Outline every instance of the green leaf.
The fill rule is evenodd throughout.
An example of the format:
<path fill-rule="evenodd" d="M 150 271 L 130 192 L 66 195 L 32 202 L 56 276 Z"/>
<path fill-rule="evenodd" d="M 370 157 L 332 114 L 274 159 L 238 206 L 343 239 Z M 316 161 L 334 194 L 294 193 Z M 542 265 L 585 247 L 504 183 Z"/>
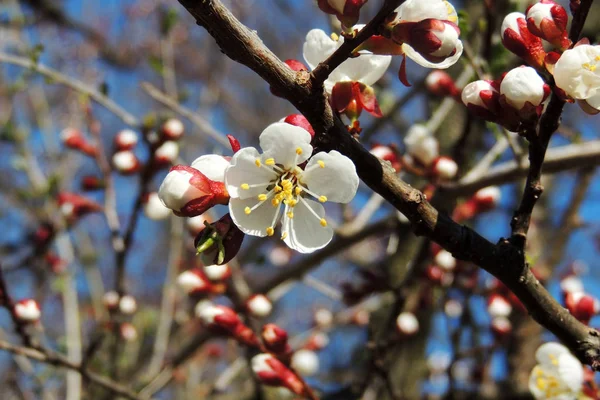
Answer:
<path fill-rule="evenodd" d="M 159 74 L 162 74 L 164 70 L 164 66 L 161 59 L 159 57 L 153 56 L 148 57 L 148 62 L 150 66 L 153 70 Z"/>
<path fill-rule="evenodd" d="M 178 21 L 179 17 L 177 12 L 175 8 L 172 7 L 167 10 L 161 22 L 161 34 L 166 37 L 171 31 Z"/>

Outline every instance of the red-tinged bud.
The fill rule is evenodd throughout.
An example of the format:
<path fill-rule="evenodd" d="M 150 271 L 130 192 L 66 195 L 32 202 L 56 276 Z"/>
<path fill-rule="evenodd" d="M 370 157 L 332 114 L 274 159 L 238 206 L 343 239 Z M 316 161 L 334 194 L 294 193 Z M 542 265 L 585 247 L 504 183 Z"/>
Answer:
<path fill-rule="evenodd" d="M 568 33 L 567 29 L 568 17 L 566 10 L 563 7 L 551 0 L 542 0 L 537 3 L 529 7 L 526 12 L 527 24 L 529 31 L 535 35 L 551 43 L 555 46 L 563 50 L 570 48 L 571 42 L 568 38 Z"/>
<path fill-rule="evenodd" d="M 61 139 L 65 147 L 75 150 L 77 150 L 89 156 L 94 157 L 97 155 L 97 151 L 96 147 L 87 142 L 80 131 L 76 129 L 70 128 L 65 128 L 60 134 Z"/>
<path fill-rule="evenodd" d="M 141 165 L 136 155 L 132 151 L 128 150 L 119 151 L 114 154 L 112 158 L 112 163 L 116 171 L 124 175 L 130 175 L 135 173 L 139 171 Z"/>
<path fill-rule="evenodd" d="M 120 324 L 119 328 L 122 339 L 127 342 L 133 342 L 137 340 L 138 338 L 138 334 L 137 330 L 133 324 L 127 322 Z"/>
<path fill-rule="evenodd" d="M 385 145 L 376 144 L 371 148 L 370 153 L 382 160 L 390 162 L 393 168 L 397 171 L 401 170 L 402 165 L 398 156 L 398 152 L 394 145 L 389 145 L 387 146 Z"/>
<path fill-rule="evenodd" d="M 396 321 L 396 327 L 399 333 L 404 337 L 409 337 L 415 335 L 419 330 L 419 324 L 418 320 L 414 314 L 410 312 L 403 312 L 398 315 Z"/>
<path fill-rule="evenodd" d="M 479 190 L 475 194 L 473 198 L 475 200 L 477 208 L 477 212 L 482 212 L 490 210 L 496 207 L 500 201 L 501 195 L 500 189 L 496 186 L 491 186 Z"/>
<path fill-rule="evenodd" d="M 501 36 L 503 45 L 509 50 L 524 60 L 532 66 L 539 69 L 543 69 L 546 55 L 540 38 L 532 34 L 528 29 L 525 14 L 514 12 L 507 15 L 504 20 L 501 29 Z"/>
<path fill-rule="evenodd" d="M 493 317 L 508 317 L 512 311 L 512 307 L 508 300 L 504 296 L 497 294 L 492 294 L 488 300 L 488 307 L 487 305 L 488 313 Z"/>
<path fill-rule="evenodd" d="M 90 213 L 103 211 L 103 207 L 96 202 L 74 193 L 66 192 L 62 192 L 58 194 L 57 200 L 62 214 L 67 220 L 72 221 L 85 215 Z"/>
<path fill-rule="evenodd" d="M 252 346 L 258 345 L 258 340 L 251 329 L 243 324 L 236 313 L 229 307 L 204 303 L 201 307 L 202 301 L 196 308 L 196 313 L 204 325 L 213 330 L 219 333 L 225 334 L 233 337 L 240 342 L 247 345 Z"/>
<path fill-rule="evenodd" d="M 510 70 L 503 78 L 500 85 L 500 103 L 504 109 L 509 109 L 516 113 L 521 120 L 537 120 L 541 114 L 543 110 L 542 102 L 544 102 L 550 93 L 550 88 L 532 67 L 523 66 Z"/>
<path fill-rule="evenodd" d="M 239 140 L 232 135 L 226 135 L 232 149 L 233 154 L 234 154 L 241 149 L 241 146 Z"/>
<path fill-rule="evenodd" d="M 174 141 L 170 140 L 163 143 L 155 150 L 154 155 L 154 161 L 157 165 L 162 166 L 170 165 L 176 162 L 177 158 L 179 154 L 179 144 Z"/>
<path fill-rule="evenodd" d="M 270 354 L 263 353 L 253 357 L 251 363 L 253 372 L 256 376 L 263 384 L 271 386 L 281 386 L 285 387 L 297 395 L 305 395 L 305 387 L 301 380 L 289 369 L 280 361 Z"/>
<path fill-rule="evenodd" d="M 436 159 L 433 163 L 432 168 L 432 172 L 433 176 L 443 181 L 452 180 L 456 175 L 458 171 L 458 166 L 455 161 L 450 158 L 445 156 L 441 156 Z"/>
<path fill-rule="evenodd" d="M 68 265 L 66 261 L 57 256 L 54 252 L 49 252 L 45 254 L 44 259 L 48 264 L 50 268 L 53 273 L 58 274 L 63 273 L 66 269 L 67 265 Z"/>
<path fill-rule="evenodd" d="M 324 332 L 317 332 L 311 336 L 305 345 L 304 348 L 311 350 L 315 350 L 316 351 L 321 350 L 329 344 L 330 340 L 328 335 Z"/>
<path fill-rule="evenodd" d="M 330 328 L 333 323 L 333 319 L 334 319 L 333 315 L 331 311 L 325 308 L 318 308 L 313 315 L 313 319 L 316 326 L 322 329 L 326 329 Z"/>
<path fill-rule="evenodd" d="M 103 180 L 95 176 L 87 175 L 82 178 L 81 183 L 81 189 L 85 191 L 92 191 L 102 189 L 106 186 Z"/>
<path fill-rule="evenodd" d="M 111 311 L 115 311 L 118 309 L 119 305 L 120 296 L 119 295 L 116 291 L 107 291 L 103 296 L 103 303 L 107 310 Z"/>
<path fill-rule="evenodd" d="M 437 140 L 429 129 L 423 125 L 418 124 L 414 124 L 408 131 L 404 139 L 406 150 L 410 158 L 405 157 L 405 160 L 414 163 L 414 160 L 418 162 L 419 166 L 426 167 L 430 167 L 434 161 L 439 157 L 439 144 Z"/>
<path fill-rule="evenodd" d="M 502 340 L 510 335 L 512 331 L 512 324 L 508 318 L 504 317 L 496 317 L 492 319 L 490 328 L 497 340 Z"/>
<path fill-rule="evenodd" d="M 119 303 L 119 311 L 124 315 L 133 315 L 137 310 L 137 303 L 134 297 L 130 295 L 125 295 L 120 298 Z"/>
<path fill-rule="evenodd" d="M 284 62 L 288 67 L 294 71 L 298 72 L 301 71 L 308 71 L 308 68 L 301 62 L 297 60 L 293 59 L 289 59 Z"/>
<path fill-rule="evenodd" d="M 566 300 L 566 296 L 571 293 L 584 292 L 584 288 L 583 284 L 581 280 L 578 276 L 574 275 L 570 275 L 560 280 L 560 288 L 563 295 L 563 299 Z"/>
<path fill-rule="evenodd" d="M 217 204 L 227 204 L 230 199 L 223 182 L 217 182 L 208 178 L 198 170 L 194 168 L 182 165 L 178 165 L 171 168 L 160 187 L 158 193 L 165 206 L 173 210 L 176 215 L 190 217 L 202 214 Z"/>
<path fill-rule="evenodd" d="M 302 114 L 291 114 L 284 119 L 284 122 L 294 126 L 297 126 L 302 128 L 306 130 L 311 136 L 311 138 L 313 138 L 315 134 L 315 132 L 310 123 Z"/>
<path fill-rule="evenodd" d="M 594 297 L 583 292 L 577 292 L 573 293 L 567 293 L 565 303 L 566 307 L 573 316 L 583 323 L 588 324 L 590 319 L 600 311 L 600 302 Z"/>
<path fill-rule="evenodd" d="M 221 282 L 226 280 L 232 275 L 231 268 L 226 264 L 220 265 L 214 264 L 203 267 L 203 271 L 207 278 L 214 282 Z"/>
<path fill-rule="evenodd" d="M 343 27 L 346 31 L 350 30 L 359 20 L 361 6 L 362 7 L 368 0 L 317 0 L 318 6 L 323 12 L 331 15 L 335 15 L 341 23 Z"/>
<path fill-rule="evenodd" d="M 442 282 L 444 277 L 444 271 L 439 267 L 435 265 L 431 265 L 426 268 L 425 274 L 429 281 L 437 285 L 441 285 Z"/>
<path fill-rule="evenodd" d="M 202 270 L 198 268 L 193 268 L 183 272 L 178 276 L 177 281 L 179 287 L 187 294 L 192 296 L 205 294 L 213 292 L 213 286 L 212 282 L 208 279 Z"/>
<path fill-rule="evenodd" d="M 41 317 L 41 311 L 38 304 L 35 300 L 31 299 L 24 299 L 17 302 L 14 306 L 14 311 L 15 315 L 21 323 L 29 324 L 30 323 L 35 323 L 39 321 Z"/>
<path fill-rule="evenodd" d="M 287 354 L 292 350 L 288 344 L 288 335 L 286 331 L 275 324 L 270 323 L 263 326 L 262 332 L 261 334 L 262 340 L 267 350 L 276 354 Z"/>
<path fill-rule="evenodd" d="M 459 38 L 460 30 L 457 25 L 449 21 L 434 19 L 425 19 L 418 22 L 400 22 L 393 26 L 391 33 L 392 39 L 398 43 L 406 43 L 426 60 L 432 63 L 441 63 L 448 58 L 454 56 L 458 51 L 462 51 L 462 44 Z"/>
<path fill-rule="evenodd" d="M 173 140 L 175 141 L 180 139 L 184 132 L 185 128 L 183 123 L 179 119 L 171 118 L 164 122 L 161 128 L 161 132 L 164 138 L 168 140 Z"/>
<path fill-rule="evenodd" d="M 218 264 L 218 265 L 226 263 L 236 256 L 240 249 L 245 235 L 232 220 L 229 213 L 223 216 L 222 218 L 206 227 L 198 234 L 195 240 L 195 245 L 197 253 L 201 254 L 205 263 Z"/>
<path fill-rule="evenodd" d="M 306 349 L 297 350 L 292 356 L 290 364 L 294 371 L 301 375 L 306 377 L 315 375 L 319 369 L 319 360 L 318 356 L 314 351 Z"/>
<path fill-rule="evenodd" d="M 494 122 L 498 121 L 498 112 L 500 111 L 499 96 L 500 96 L 498 84 L 491 81 L 479 80 L 469 83 L 463 90 L 461 96 L 462 101 L 467 107 L 471 113 L 489 121 Z"/>
<path fill-rule="evenodd" d="M 114 139 L 114 145 L 115 149 L 119 151 L 126 150 L 131 150 L 135 147 L 138 142 L 138 135 L 133 130 L 125 129 L 118 132 Z"/>
<path fill-rule="evenodd" d="M 427 77 L 425 81 L 425 85 L 429 92 L 436 96 L 445 97 L 453 97 L 460 100 L 461 95 L 461 91 L 456 85 L 454 81 L 450 75 L 446 72 L 441 70 L 433 70 Z"/>
<path fill-rule="evenodd" d="M 264 318 L 270 314 L 273 307 L 271 302 L 265 295 L 259 294 L 255 294 L 250 297 L 246 302 L 246 307 L 248 311 L 252 316 L 260 318 Z"/>

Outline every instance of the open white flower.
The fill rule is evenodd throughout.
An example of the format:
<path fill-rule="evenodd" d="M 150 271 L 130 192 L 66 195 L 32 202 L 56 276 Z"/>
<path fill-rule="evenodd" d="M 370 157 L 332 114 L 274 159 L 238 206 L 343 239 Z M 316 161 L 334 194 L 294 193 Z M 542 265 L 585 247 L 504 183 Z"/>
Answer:
<path fill-rule="evenodd" d="M 339 82 L 346 82 L 350 81 L 359 82 L 364 84 L 370 86 L 377 82 L 385 73 L 391 62 L 392 57 L 385 55 L 375 55 L 366 51 L 361 51 L 359 57 L 349 58 L 334 70 L 330 74 L 324 84 L 327 91 L 330 95 L 335 84 Z M 313 29 L 307 34 L 303 48 L 303 56 L 309 67 L 313 69 L 321 62 L 325 60 L 344 43 L 344 38 L 340 37 L 335 41 L 322 30 L 318 29 Z M 361 30 L 364 25 L 357 25 L 352 28 Z"/>
<path fill-rule="evenodd" d="M 328 201 L 343 203 L 350 202 L 356 193 L 358 185 L 358 177 L 354 165 L 351 160 L 336 151 L 318 153 L 308 160 L 313 151 L 310 134 L 304 129 L 284 123 L 273 123 L 260 134 L 260 145 L 264 152 L 262 156 L 255 148 L 243 148 L 236 153 L 231 160 L 231 164 L 225 172 L 225 184 L 230 197 L 229 207 L 232 220 L 244 233 L 258 237 L 273 236 L 276 224 L 282 219 L 282 238 L 289 247 L 303 253 L 308 253 L 321 248 L 329 243 L 334 233 L 325 218 L 325 209 L 321 203 Z M 304 169 L 298 166 L 309 160 Z"/>
<path fill-rule="evenodd" d="M 582 365 L 577 358 L 572 355 L 566 347 L 558 343 L 551 342 L 541 345 L 536 352 L 536 358 L 538 363 L 534 368 L 531 373 L 529 381 L 529 388 L 532 394 L 536 399 L 553 400 L 564 400 L 575 399 L 581 391 L 584 379 L 584 371 Z"/>
<path fill-rule="evenodd" d="M 563 90 L 570 96 L 578 100 L 585 100 L 600 94 L 600 45 L 580 45 L 572 49 L 566 50 L 561 56 L 554 67 L 554 78 L 557 86 Z"/>

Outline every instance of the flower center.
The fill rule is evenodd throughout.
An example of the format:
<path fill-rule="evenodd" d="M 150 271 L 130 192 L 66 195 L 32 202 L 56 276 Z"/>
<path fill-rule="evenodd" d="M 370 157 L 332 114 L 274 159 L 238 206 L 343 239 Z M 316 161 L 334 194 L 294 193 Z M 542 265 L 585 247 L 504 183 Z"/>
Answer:
<path fill-rule="evenodd" d="M 263 184 L 250 185 L 246 183 L 240 185 L 241 190 L 248 190 L 253 187 L 265 187 L 267 192 L 259 194 L 257 197 L 258 202 L 254 206 L 245 208 L 244 212 L 249 215 L 255 210 L 269 200 L 272 207 L 276 208 L 274 216 L 270 224 L 266 229 L 267 236 L 272 236 L 274 233 L 274 227 L 278 220 L 283 205 L 284 208 L 284 218 L 294 219 L 294 207 L 301 201 L 314 217 L 318 219 L 321 226 L 326 228 L 327 224 L 326 219 L 321 217 L 310 205 L 304 198 L 308 195 L 323 203 L 327 202 L 327 197 L 313 193 L 302 180 L 304 174 L 310 170 L 317 168 L 325 168 L 325 162 L 321 160 L 304 171 L 296 165 L 292 168 L 286 169 L 282 164 L 278 164 L 274 158 L 267 159 L 262 162 L 260 158 L 256 158 L 255 162 L 256 168 L 263 168 L 268 170 L 274 174 L 274 178 L 270 181 Z M 299 146 L 296 150 L 297 155 L 302 154 L 302 150 Z M 283 231 L 281 239 L 285 239 L 288 234 Z"/>
<path fill-rule="evenodd" d="M 565 392 L 564 388 L 561 388 L 561 384 L 557 378 L 551 375 L 546 374 L 539 368 L 536 373 L 536 378 L 535 383 L 538 389 L 539 389 L 545 393 L 546 398 L 550 398 L 561 395 Z"/>
<path fill-rule="evenodd" d="M 591 72 L 595 72 L 600 61 L 600 56 L 596 56 L 591 62 L 587 62 L 582 64 L 582 68 Z"/>

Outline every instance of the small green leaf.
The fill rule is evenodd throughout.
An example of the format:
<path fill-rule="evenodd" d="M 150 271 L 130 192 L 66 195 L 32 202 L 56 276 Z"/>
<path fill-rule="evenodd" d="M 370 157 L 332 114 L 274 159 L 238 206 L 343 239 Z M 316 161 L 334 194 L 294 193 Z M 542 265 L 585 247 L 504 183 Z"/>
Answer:
<path fill-rule="evenodd" d="M 162 74 L 164 70 L 164 66 L 161 59 L 159 57 L 153 56 L 148 57 L 148 62 L 150 66 L 153 70 L 159 74 Z"/>

